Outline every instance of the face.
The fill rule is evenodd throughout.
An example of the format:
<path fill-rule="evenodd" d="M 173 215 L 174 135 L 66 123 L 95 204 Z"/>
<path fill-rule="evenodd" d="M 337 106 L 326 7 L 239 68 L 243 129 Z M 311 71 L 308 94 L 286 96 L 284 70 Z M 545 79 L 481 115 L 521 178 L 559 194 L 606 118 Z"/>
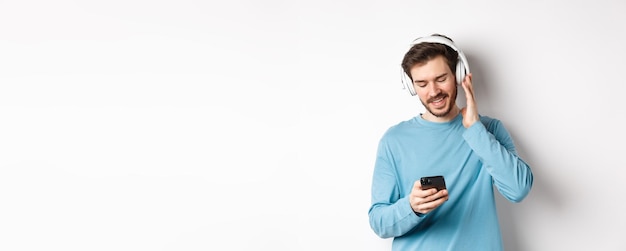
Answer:
<path fill-rule="evenodd" d="M 414 65 L 410 70 L 413 81 L 413 85 L 417 95 L 428 112 L 423 114 L 423 118 L 430 121 L 439 122 L 445 122 L 454 119 L 458 114 L 459 110 L 456 106 L 457 87 L 454 75 L 448 66 L 443 56 L 439 56 L 423 64 Z"/>

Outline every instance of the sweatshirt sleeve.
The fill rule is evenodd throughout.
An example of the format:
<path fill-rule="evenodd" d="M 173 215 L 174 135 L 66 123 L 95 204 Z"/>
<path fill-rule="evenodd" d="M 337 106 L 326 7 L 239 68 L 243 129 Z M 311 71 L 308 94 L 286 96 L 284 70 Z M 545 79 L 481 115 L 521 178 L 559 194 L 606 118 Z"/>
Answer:
<path fill-rule="evenodd" d="M 392 157 L 385 143 L 380 142 L 375 164 L 372 185 L 372 205 L 368 211 L 370 225 L 374 232 L 382 238 L 387 238 L 400 236 L 406 233 L 415 227 L 422 218 L 415 214 L 410 205 L 408 197 L 400 197 L 400 190 L 398 187 L 397 173 L 389 160 Z"/>
<path fill-rule="evenodd" d="M 488 172 L 491 174 L 494 184 L 500 193 L 511 202 L 519 202 L 523 200 L 530 191 L 533 183 L 533 175 L 528 164 L 523 161 L 517 154 L 513 141 L 510 135 L 499 120 L 495 119 L 487 119 L 481 117 L 482 123 L 476 123 L 467 129 L 463 136 L 470 147 L 480 158 Z"/>

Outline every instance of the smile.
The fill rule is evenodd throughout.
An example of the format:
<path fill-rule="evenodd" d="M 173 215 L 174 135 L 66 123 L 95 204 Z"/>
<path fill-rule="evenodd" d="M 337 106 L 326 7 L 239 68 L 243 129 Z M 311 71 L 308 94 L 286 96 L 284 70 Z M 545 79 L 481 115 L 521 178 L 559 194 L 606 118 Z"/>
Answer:
<path fill-rule="evenodd" d="M 444 104 L 445 102 L 445 96 L 441 96 L 437 97 L 433 99 L 431 99 L 430 103 L 436 106 L 440 106 Z"/>

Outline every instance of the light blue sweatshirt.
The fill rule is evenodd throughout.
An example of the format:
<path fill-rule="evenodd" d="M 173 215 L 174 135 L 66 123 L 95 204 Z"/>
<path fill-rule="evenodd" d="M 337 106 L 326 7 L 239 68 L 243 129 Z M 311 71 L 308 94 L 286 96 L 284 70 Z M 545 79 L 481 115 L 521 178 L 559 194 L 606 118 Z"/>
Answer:
<path fill-rule="evenodd" d="M 427 121 L 418 116 L 389 128 L 379 142 L 372 183 L 372 204 L 369 210 L 369 219 L 371 227 L 377 235 L 383 238 L 394 238 L 391 250 L 429 250 L 433 251 L 446 250 L 452 251 L 465 250 L 503 250 L 502 240 L 495 203 L 494 186 L 504 197 L 513 202 L 520 202 L 530 191 L 533 181 L 533 175 L 528 165 L 517 156 L 513 140 L 500 121 L 486 116 L 481 116 L 480 121 L 467 128 L 462 125 L 462 115 L 459 115 L 450 122 L 438 123 Z M 424 215 L 417 216 L 410 206 L 408 197 L 414 184 L 421 176 L 444 176 L 450 198 L 438 208 Z"/>

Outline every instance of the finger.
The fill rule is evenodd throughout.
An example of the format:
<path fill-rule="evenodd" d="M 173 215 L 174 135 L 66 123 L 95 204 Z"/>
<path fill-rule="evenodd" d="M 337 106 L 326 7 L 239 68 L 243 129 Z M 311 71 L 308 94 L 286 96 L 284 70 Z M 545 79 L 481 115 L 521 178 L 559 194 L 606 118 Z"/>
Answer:
<path fill-rule="evenodd" d="M 416 188 L 411 192 L 411 196 L 416 198 L 421 201 L 426 200 L 433 200 L 431 199 L 426 199 L 429 197 L 437 193 L 437 191 L 435 188 L 423 190 L 420 188 Z"/>
<path fill-rule="evenodd" d="M 422 190 L 421 183 L 419 180 L 415 181 L 414 184 L 413 189 L 417 189 Z"/>
<path fill-rule="evenodd" d="M 430 196 L 434 198 L 432 199 L 435 200 L 445 197 L 449 196 L 448 195 L 448 190 L 446 189 L 444 189 L 439 191 L 435 194 Z"/>
<path fill-rule="evenodd" d="M 415 188 L 411 191 L 410 196 L 412 198 L 413 198 L 418 201 L 428 201 L 432 200 L 432 196 L 438 193 L 437 189 L 435 188 L 427 189 L 423 190 L 421 189 Z"/>
<path fill-rule="evenodd" d="M 436 191 L 436 192 L 424 198 L 427 201 L 432 201 L 436 200 L 440 198 L 448 195 L 448 193 L 447 189 L 443 189 L 443 190 Z"/>
<path fill-rule="evenodd" d="M 472 84 L 472 74 L 470 73 L 471 74 L 467 74 L 464 79 L 463 82 L 467 82 L 465 83 L 468 84 L 471 88 Z"/>
<path fill-rule="evenodd" d="M 423 213 L 427 213 L 436 208 L 445 202 L 449 198 L 447 189 L 444 189 L 430 196 L 426 197 L 411 197 L 410 202 L 412 209 L 417 212 Z"/>
<path fill-rule="evenodd" d="M 448 196 L 443 196 L 445 197 L 441 197 L 435 200 L 430 201 L 421 203 L 419 203 L 416 207 L 419 212 L 426 213 L 431 211 L 443 204 L 444 202 L 448 200 Z"/>
<path fill-rule="evenodd" d="M 423 194 L 413 194 L 413 201 L 418 204 L 427 203 L 438 199 L 444 196 L 447 196 L 447 190 L 444 190 L 438 191 L 434 188 L 430 189 L 424 190 L 422 190 Z"/>
<path fill-rule="evenodd" d="M 471 79 L 471 75 L 467 75 L 462 83 L 462 85 L 466 94 L 466 98 L 469 99 L 473 99 L 474 95 L 472 82 Z"/>

